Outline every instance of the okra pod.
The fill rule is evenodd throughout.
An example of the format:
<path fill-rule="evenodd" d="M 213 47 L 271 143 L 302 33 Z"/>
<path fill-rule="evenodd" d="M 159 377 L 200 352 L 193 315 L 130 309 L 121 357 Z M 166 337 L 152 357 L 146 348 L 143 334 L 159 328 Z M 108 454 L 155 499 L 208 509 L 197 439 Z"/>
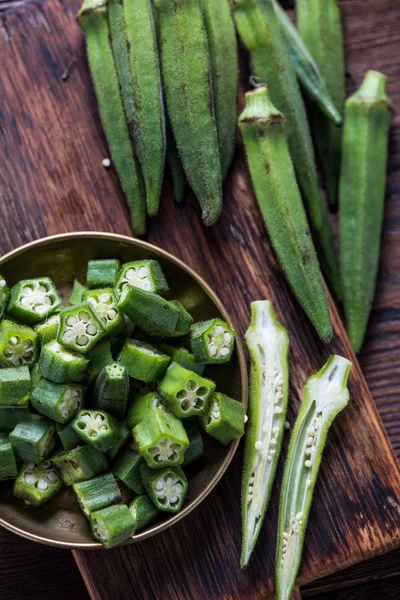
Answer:
<path fill-rule="evenodd" d="M 116 461 L 112 468 L 114 474 L 125 486 L 136 494 L 143 494 L 145 491 L 140 472 L 140 466 L 143 461 L 143 459 L 139 452 L 128 448 Z"/>
<path fill-rule="evenodd" d="M 77 16 L 78 21 L 85 34 L 89 63 L 103 126 L 113 159 L 129 204 L 133 227 L 138 235 L 144 235 L 146 230 L 146 202 L 145 193 L 138 164 L 132 146 L 120 93 L 119 84 L 111 44 L 108 17 L 108 0 L 85 0 Z"/>
<path fill-rule="evenodd" d="M 184 194 L 185 182 L 186 180 L 182 162 L 179 155 L 176 143 L 169 120 L 167 118 L 167 148 L 166 157 L 172 181 L 173 191 L 175 201 L 179 203 L 183 200 Z"/>
<path fill-rule="evenodd" d="M 38 385 L 33 391 L 30 401 L 32 406 L 41 414 L 52 420 L 62 424 L 66 424 L 71 421 L 75 414 L 81 407 L 83 403 L 84 390 L 83 386 L 76 384 L 60 384 L 49 381 L 43 378 Z"/>
<path fill-rule="evenodd" d="M 88 289 L 77 280 L 75 279 L 74 281 L 72 290 L 70 298 L 68 303 L 71 307 L 77 304 L 81 304 L 83 301 L 83 295 L 86 290 Z"/>
<path fill-rule="evenodd" d="M 277 600 L 290 600 L 292 591 L 300 564 L 305 533 L 314 490 L 329 428 L 337 415 L 348 403 L 349 399 L 347 383 L 352 363 L 341 356 L 331 356 L 321 370 L 307 381 L 304 391 L 304 398 L 292 433 L 284 472 L 279 511 L 276 571 L 276 586 Z"/>
<path fill-rule="evenodd" d="M 138 379 L 145 382 L 160 381 L 164 375 L 170 361 L 170 356 L 161 352 L 156 346 L 139 340 L 127 339 L 119 357 L 119 362 L 125 367 L 130 377 Z"/>
<path fill-rule="evenodd" d="M 222 445 L 227 445 L 232 441 L 243 436 L 244 432 L 245 408 L 241 403 L 221 393 L 214 393 L 211 398 L 209 408 L 206 414 L 202 419 L 202 423 L 205 431 L 212 437 L 219 441 Z"/>
<path fill-rule="evenodd" d="M 124 331 L 126 325 L 124 316 L 117 307 L 117 299 L 112 288 L 103 288 L 96 290 L 90 290 L 84 293 L 83 297 L 83 301 L 90 304 L 101 323 L 104 329 L 104 335 L 107 337 L 115 336 Z"/>
<path fill-rule="evenodd" d="M 31 327 L 25 325 L 21 325 L 9 320 L 5 319 L 0 322 L 0 363 L 2 367 L 17 367 L 24 366 L 33 367 L 38 357 L 39 352 L 37 334 Z"/>
<path fill-rule="evenodd" d="M 43 459 L 47 458 L 54 448 L 56 441 L 56 432 L 54 424 L 47 419 L 39 415 L 31 413 L 26 413 L 10 434 L 9 438 L 16 456 L 21 459 L 27 461 L 32 461 L 38 465 Z"/>
<path fill-rule="evenodd" d="M 195 373 L 186 369 L 175 363 L 171 363 L 166 372 L 165 376 L 158 386 L 159 391 L 167 408 L 177 417 L 181 419 L 193 416 L 203 416 L 207 411 L 211 397 L 215 390 L 215 383 L 207 379 L 201 377 Z"/>
<path fill-rule="evenodd" d="M 250 373 L 249 418 L 246 430 L 243 473 L 242 478 L 242 544 L 241 565 L 243 569 L 248 563 L 257 541 L 269 500 L 278 462 L 283 437 L 288 401 L 288 352 L 289 340 L 287 331 L 279 322 L 271 303 L 267 301 L 256 301 L 251 304 L 251 322 L 246 334 L 246 342 L 250 356 Z"/>
<path fill-rule="evenodd" d="M 177 309 L 179 313 L 176 326 L 174 331 L 172 337 L 180 337 L 189 334 L 191 327 L 193 323 L 193 318 L 183 305 L 182 303 L 176 300 L 171 300 L 169 303 Z"/>
<path fill-rule="evenodd" d="M 168 467 L 161 469 L 152 469 L 146 463 L 142 463 L 141 468 L 142 479 L 147 492 L 156 508 L 162 511 L 177 513 L 182 507 L 188 488 L 188 482 L 184 473 L 180 467 Z"/>
<path fill-rule="evenodd" d="M 255 194 L 272 244 L 282 268 L 296 297 L 322 339 L 327 342 L 332 338 L 332 330 L 327 299 L 323 281 L 298 187 L 285 136 L 286 120 L 270 101 L 265 87 L 260 87 L 246 94 L 246 106 L 239 119 L 239 126 L 242 133 Z"/>
<path fill-rule="evenodd" d="M 93 401 L 93 408 L 107 412 L 118 419 L 123 419 L 125 416 L 127 405 L 129 390 L 129 377 L 126 368 L 121 364 L 113 362 L 102 369 L 98 377 L 94 388 Z"/>
<path fill-rule="evenodd" d="M 17 467 L 16 461 L 14 453 L 9 437 L 6 433 L 0 433 L 0 480 L 3 480 L 17 477 L 18 472 Z"/>
<path fill-rule="evenodd" d="M 68 383 L 73 382 L 77 383 L 82 381 L 89 362 L 84 355 L 77 352 L 73 352 L 62 346 L 55 340 L 53 340 L 45 345 L 42 349 L 38 364 L 38 373 L 47 379 L 56 383 Z"/>
<path fill-rule="evenodd" d="M 106 454 L 111 462 L 119 453 L 131 436 L 131 432 L 127 426 L 126 420 L 123 420 L 120 424 L 119 428 L 116 433 L 115 439 L 112 446 L 106 453 Z"/>
<path fill-rule="evenodd" d="M 219 364 L 229 362 L 231 358 L 234 348 L 236 335 L 232 328 L 223 320 L 217 318 L 212 320 L 196 323 L 191 327 L 191 348 L 196 360 L 205 364 Z"/>
<path fill-rule="evenodd" d="M 187 179 L 201 205 L 203 213 L 203 220 L 206 225 L 212 225 L 218 218 L 222 209 L 222 185 L 217 131 L 213 103 L 211 72 L 206 37 L 199 0 L 177 0 L 172 3 L 168 0 L 154 0 L 158 17 L 163 79 L 168 111 L 174 135 Z"/>
<path fill-rule="evenodd" d="M 59 451 L 51 457 L 51 461 L 57 466 L 60 471 L 61 477 L 65 485 L 69 486 L 75 483 L 90 479 L 98 475 L 108 468 L 108 463 L 106 458 L 103 453 L 90 446 L 78 446 L 70 450 L 64 451 Z"/>
<path fill-rule="evenodd" d="M 33 325 L 41 321 L 46 317 L 54 313 L 61 304 L 62 300 L 50 278 L 46 277 L 36 279 L 20 280 L 11 290 L 10 297 L 6 311 L 9 316 L 22 324 Z"/>
<path fill-rule="evenodd" d="M 13 492 L 14 496 L 23 499 L 26 504 L 36 507 L 40 506 L 54 496 L 60 490 L 63 485 L 62 479 L 53 466 L 50 460 L 46 459 L 37 465 L 31 461 L 24 462 L 19 473 L 14 485 Z"/>
<path fill-rule="evenodd" d="M 44 321 L 33 326 L 33 328 L 37 335 L 39 344 L 40 347 L 49 342 L 56 339 L 60 322 L 60 317 L 59 313 L 58 313 L 51 316 Z"/>
<path fill-rule="evenodd" d="M 185 452 L 184 461 L 182 465 L 183 467 L 188 465 L 204 456 L 203 440 L 201 435 L 198 429 L 194 423 L 188 421 L 185 427 L 186 432 L 189 442 L 189 446 Z"/>
<path fill-rule="evenodd" d="M 89 360 L 89 367 L 87 373 L 88 378 L 91 383 L 97 377 L 104 367 L 114 362 L 112 353 L 111 348 L 111 340 L 104 339 L 100 341 L 88 352 L 87 357 Z"/>
<path fill-rule="evenodd" d="M 229 0 L 202 0 L 202 10 L 207 39 L 210 58 L 215 116 L 218 138 L 222 179 L 226 175 L 230 166 L 235 148 L 235 137 L 237 117 L 238 60 L 236 32 L 234 23 L 230 11 Z"/>
<path fill-rule="evenodd" d="M 95 290 L 99 288 L 113 288 L 116 282 L 117 276 L 120 270 L 120 261 L 117 259 L 98 259 L 89 261 L 87 267 L 87 271 L 86 282 L 89 290 Z"/>
<path fill-rule="evenodd" d="M 383 74 L 373 71 L 368 71 L 360 88 L 346 102 L 343 141 L 343 155 L 340 182 L 340 214 L 339 225 L 345 313 L 350 340 L 355 351 L 359 351 L 362 345 L 374 296 L 379 257 L 380 241 L 384 204 L 388 147 L 388 134 L 393 111 L 393 106 L 386 91 L 387 79 Z"/>
<path fill-rule="evenodd" d="M 127 286 L 132 286 L 137 287 L 146 291 L 158 294 L 162 294 L 168 290 L 168 284 L 160 264 L 155 260 L 142 260 L 123 264 L 118 274 L 115 286 L 115 293 L 118 299 L 123 291 Z"/>
<path fill-rule="evenodd" d="M 90 514 L 94 511 L 122 502 L 122 495 L 114 476 L 111 472 L 86 481 L 74 483 L 72 488 L 79 505 L 84 515 L 89 518 Z"/>
<path fill-rule="evenodd" d="M 104 547 L 108 549 L 130 538 L 133 534 L 135 527 L 135 521 L 128 507 L 123 504 L 110 506 L 94 512 L 89 515 L 92 533 L 96 540 L 100 541 Z"/>
<path fill-rule="evenodd" d="M 111 448 L 118 434 L 119 424 L 115 418 L 103 411 L 83 409 L 79 411 L 72 423 L 72 427 L 85 444 L 92 446 L 101 452 L 105 452 Z"/>
<path fill-rule="evenodd" d="M 103 337 L 105 330 L 102 323 L 93 310 L 92 306 L 89 302 L 85 302 L 65 309 L 60 313 L 60 323 L 57 338 L 59 344 L 72 351 L 79 352 L 85 354 Z"/>
<path fill-rule="evenodd" d="M 23 367 L 0 369 L 0 406 L 16 406 L 27 407 L 28 405 L 32 387 L 30 372 L 28 366 L 21 366 Z"/>
<path fill-rule="evenodd" d="M 138 532 L 157 519 L 159 512 L 150 499 L 147 495 L 140 495 L 133 500 L 129 506 L 129 509 L 133 517 L 135 522 L 135 526 L 134 533 Z"/>
<path fill-rule="evenodd" d="M 127 286 L 121 294 L 118 303 L 118 308 L 139 327 L 149 335 L 163 337 L 173 337 L 179 320 L 181 316 L 180 310 L 170 301 L 157 294 L 132 286 Z"/>

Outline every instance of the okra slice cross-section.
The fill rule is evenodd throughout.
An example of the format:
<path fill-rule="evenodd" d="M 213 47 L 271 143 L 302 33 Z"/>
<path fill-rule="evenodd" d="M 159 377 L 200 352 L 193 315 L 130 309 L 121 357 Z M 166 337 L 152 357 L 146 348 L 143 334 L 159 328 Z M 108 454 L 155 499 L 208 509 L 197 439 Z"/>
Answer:
<path fill-rule="evenodd" d="M 233 353 L 235 341 L 235 333 L 231 327 L 225 322 L 220 319 L 215 319 L 200 323 L 195 323 L 191 329 L 191 343 L 192 351 L 197 361 L 207 364 L 216 363 L 224 363 L 229 361 Z"/>
<path fill-rule="evenodd" d="M 78 482 L 73 484 L 72 488 L 82 512 L 85 516 L 89 517 L 91 513 L 105 507 L 119 503 L 122 499 L 122 495 L 117 483 L 113 474 L 107 473 L 83 482 Z"/>
<path fill-rule="evenodd" d="M 41 321 L 47 316 L 49 316 L 61 305 L 62 300 L 50 278 L 45 277 L 35 279 L 23 280 L 18 283 L 11 289 L 11 293 L 7 308 L 7 314 L 14 319 L 24 324 L 32 325 Z"/>
<path fill-rule="evenodd" d="M 166 372 L 165 376 L 158 386 L 158 389 L 167 407 L 176 417 L 181 418 L 204 415 L 208 407 L 209 401 L 211 396 L 214 392 L 216 387 L 214 382 L 201 377 L 195 373 L 186 369 L 175 363 L 171 363 Z"/>
<path fill-rule="evenodd" d="M 116 419 L 104 411 L 88 410 L 80 410 L 72 424 L 73 429 L 81 438 L 85 443 L 97 448 L 100 452 L 105 452 L 111 448 L 118 436 L 119 424 Z"/>
<path fill-rule="evenodd" d="M 188 482 L 184 473 L 180 467 L 168 467 L 161 469 L 152 469 L 144 462 L 141 466 L 141 473 L 143 482 L 147 492 L 154 504 L 158 510 L 176 513 L 181 509 L 188 489 Z"/>
<path fill-rule="evenodd" d="M 168 285 L 161 267 L 157 261 L 153 260 L 145 260 L 141 261 L 136 261 L 124 264 L 118 274 L 115 286 L 115 293 L 118 298 L 127 285 L 130 285 L 153 293 L 160 294 L 168 291 Z"/>
<path fill-rule="evenodd" d="M 146 382 L 159 381 L 164 375 L 170 361 L 170 356 L 164 354 L 154 345 L 134 339 L 127 339 L 119 357 L 119 362 L 126 367 L 130 377 Z"/>
<path fill-rule="evenodd" d="M 203 423 L 204 429 L 208 434 L 216 439 L 225 446 L 235 439 L 244 435 L 244 427 L 245 409 L 243 404 L 221 393 L 214 393 L 211 398 L 208 412 L 203 418 Z"/>
<path fill-rule="evenodd" d="M 50 460 L 46 459 L 37 465 L 32 461 L 28 461 L 23 464 L 14 485 L 13 495 L 24 500 L 26 504 L 35 506 L 36 507 L 40 506 L 54 496 L 60 490 L 63 485 L 62 479 L 52 464 Z"/>
<path fill-rule="evenodd" d="M 57 338 L 58 343 L 69 349 L 85 354 L 91 349 L 94 345 L 104 334 L 104 328 L 89 302 L 85 302 L 81 304 L 64 310 L 60 314 L 60 325 Z"/>
<path fill-rule="evenodd" d="M 59 423 L 64 424 L 68 423 L 83 403 L 84 388 L 78 384 L 60 384 L 49 381 L 43 378 L 37 387 L 33 390 L 31 398 L 31 404 L 38 412 L 51 419 Z"/>
<path fill-rule="evenodd" d="M 38 346 L 37 335 L 31 327 L 24 325 L 20 325 L 4 318 L 0 325 L 0 362 L 3 367 L 17 367 L 26 365 L 31 368 L 37 360 L 38 354 Z"/>

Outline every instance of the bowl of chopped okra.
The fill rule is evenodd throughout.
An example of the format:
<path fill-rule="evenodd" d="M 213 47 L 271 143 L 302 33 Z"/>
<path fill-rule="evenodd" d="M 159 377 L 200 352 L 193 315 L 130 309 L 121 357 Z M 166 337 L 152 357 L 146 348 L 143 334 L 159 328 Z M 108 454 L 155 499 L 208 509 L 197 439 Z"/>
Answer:
<path fill-rule="evenodd" d="M 247 390 L 246 362 L 241 344 L 220 300 L 196 273 L 168 253 L 145 242 L 113 234 L 89 232 L 65 234 L 38 240 L 13 251 L 0 260 L 0 525 L 35 541 L 67 548 L 110 548 L 120 543 L 138 541 L 162 531 L 184 517 L 206 497 L 227 469 L 244 431 Z"/>

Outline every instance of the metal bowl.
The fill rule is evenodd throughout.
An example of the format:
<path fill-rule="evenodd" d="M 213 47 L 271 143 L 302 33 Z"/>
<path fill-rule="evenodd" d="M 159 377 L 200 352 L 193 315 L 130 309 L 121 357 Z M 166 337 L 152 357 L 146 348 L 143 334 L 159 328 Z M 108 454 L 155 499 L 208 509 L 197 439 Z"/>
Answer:
<path fill-rule="evenodd" d="M 219 316 L 234 326 L 221 302 L 204 280 L 182 262 L 168 253 L 148 243 L 124 236 L 104 233 L 89 232 L 64 234 L 45 238 L 25 245 L 7 254 L 0 259 L 0 272 L 11 286 L 21 279 L 42 276 L 51 277 L 64 297 L 68 300 L 74 278 L 85 281 L 87 262 L 92 259 L 117 258 L 124 262 L 140 259 L 156 259 L 161 263 L 170 287 L 169 297 L 180 300 L 191 312 L 195 320 L 204 320 Z M 19 535 L 38 542 L 65 548 L 87 549 L 101 547 L 99 543 L 94 542 L 91 536 L 88 522 L 81 512 L 71 490 L 65 487 L 51 500 L 40 508 L 29 507 L 12 495 L 12 482 L 2 482 L 0 486 L 0 525 Z M 164 530 L 181 520 L 200 504 L 222 477 L 233 457 L 239 442 L 235 441 L 226 448 L 210 439 L 205 442 L 205 457 L 201 464 L 188 466 L 189 492 L 182 510 L 175 515 L 165 514 L 165 518 L 134 536 L 128 543 L 138 542 Z M 232 362 L 217 368 L 209 367 L 205 374 L 216 381 L 218 390 L 247 404 L 247 381 L 246 364 L 242 344 L 238 339 Z"/>

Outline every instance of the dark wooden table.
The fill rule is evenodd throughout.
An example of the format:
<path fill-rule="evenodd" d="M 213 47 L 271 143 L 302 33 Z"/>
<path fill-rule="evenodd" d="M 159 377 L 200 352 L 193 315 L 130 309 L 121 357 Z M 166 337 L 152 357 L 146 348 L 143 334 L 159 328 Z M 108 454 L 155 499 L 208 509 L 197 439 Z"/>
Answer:
<path fill-rule="evenodd" d="M 392 132 L 388 193 L 384 226 L 383 247 L 377 295 L 365 345 L 360 357 L 360 362 L 398 458 L 400 459 L 400 295 L 400 169 L 400 120 L 396 115 Z M 61 600 L 68 597 L 77 600 L 89 598 L 72 556 L 69 552 L 34 544 L 0 530 L 0 597 L 4 600 L 26 598 L 39 599 L 53 597 Z M 347 18 L 358 12 L 357 27 L 349 17 L 352 29 L 346 28 L 347 54 L 360 71 L 378 65 L 391 77 L 390 93 L 396 105 L 400 109 L 400 69 L 398 56 L 400 45 L 400 7 L 397 0 L 382 0 L 370 1 L 366 9 L 363 0 L 343 0 L 342 6 L 347 26 Z M 340 573 L 329 579 L 317 581 L 303 590 L 303 596 L 330 600 L 393 599 L 400 599 L 400 550 L 382 557 L 369 561 Z M 24 3 L 19 0 L 9 1 L 0 0 L 0 10 Z M 375 18 L 365 25 L 362 16 L 364 10 L 375 11 Z M 369 45 L 374 45 L 374 55 L 368 52 Z M 349 73 L 349 87 L 352 88 L 352 73 Z M 393 57 L 385 64 L 381 57 Z"/>

